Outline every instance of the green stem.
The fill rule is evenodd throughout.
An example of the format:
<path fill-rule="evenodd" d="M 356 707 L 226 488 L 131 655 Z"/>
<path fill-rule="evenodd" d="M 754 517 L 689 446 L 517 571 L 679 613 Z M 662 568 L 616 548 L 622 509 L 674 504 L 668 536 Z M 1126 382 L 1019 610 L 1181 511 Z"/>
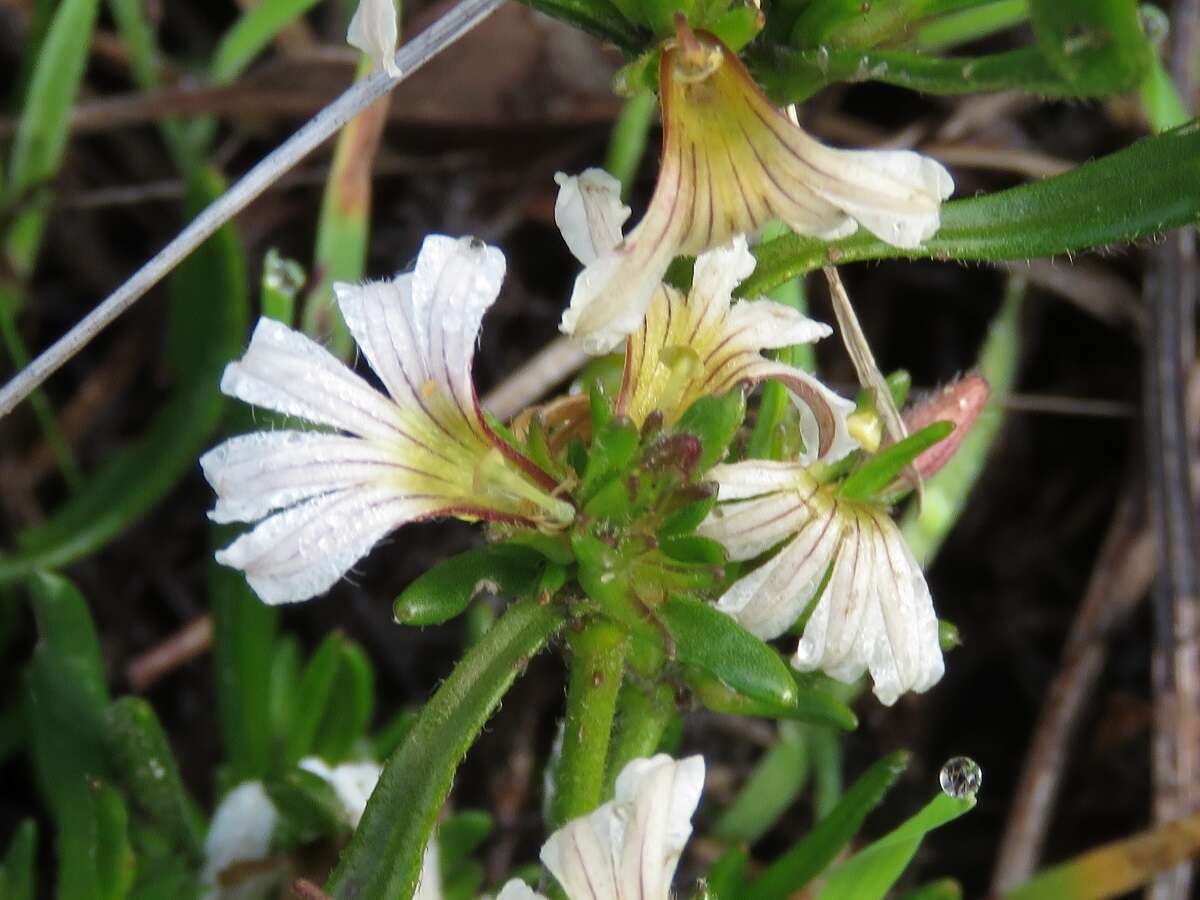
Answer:
<path fill-rule="evenodd" d="M 627 100 L 614 126 L 606 158 L 605 169 L 621 182 L 622 197 L 627 197 L 645 154 L 649 130 L 654 120 L 657 107 L 657 97 L 647 89 Z"/>
<path fill-rule="evenodd" d="M 750 437 L 747 453 L 747 457 L 774 459 L 779 457 L 778 430 L 789 410 L 789 398 L 786 388 L 778 382 L 770 381 L 762 389 L 754 427 Z M 767 294 L 773 300 L 806 314 L 808 308 L 802 276 L 773 287 Z M 783 349 L 775 354 L 777 360 L 797 367 L 809 372 L 814 372 L 816 367 L 815 355 L 812 345 L 805 344 Z M 763 236 L 768 240 L 786 233 L 787 229 L 782 229 L 770 230 Z"/>
<path fill-rule="evenodd" d="M 362 820 L 326 889 L 332 900 L 388 900 L 411 897 L 417 883 L 425 846 L 449 792 L 456 768 L 520 671 L 562 625 L 565 617 L 560 606 L 524 601 L 514 604 L 466 655 L 421 711 L 417 720 L 386 766 Z"/>
<path fill-rule="evenodd" d="M 590 813 L 601 801 L 616 704 L 622 680 L 626 639 L 625 633 L 614 625 L 597 619 L 571 638 L 572 656 L 561 754 L 555 772 L 556 785 L 552 805 L 552 821 L 556 828 L 571 819 Z"/>
<path fill-rule="evenodd" d="M 616 779 L 624 767 L 634 759 L 652 756 L 658 749 L 665 731 L 678 715 L 673 690 L 667 684 L 657 684 L 648 690 L 632 682 L 625 682 L 618 699 L 617 725 L 614 740 L 609 752 L 608 769 L 603 795 L 605 799 L 612 795 Z"/>

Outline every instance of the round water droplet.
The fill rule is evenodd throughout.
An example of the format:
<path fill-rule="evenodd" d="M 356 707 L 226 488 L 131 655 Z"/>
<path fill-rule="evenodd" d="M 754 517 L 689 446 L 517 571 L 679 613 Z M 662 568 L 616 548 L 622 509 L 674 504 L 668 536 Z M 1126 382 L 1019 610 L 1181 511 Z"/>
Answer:
<path fill-rule="evenodd" d="M 982 770 L 978 764 L 970 758 L 960 756 L 948 760 L 941 769 L 939 777 L 940 785 L 944 793 L 956 799 L 963 799 L 974 797 L 980 788 L 982 781 Z"/>

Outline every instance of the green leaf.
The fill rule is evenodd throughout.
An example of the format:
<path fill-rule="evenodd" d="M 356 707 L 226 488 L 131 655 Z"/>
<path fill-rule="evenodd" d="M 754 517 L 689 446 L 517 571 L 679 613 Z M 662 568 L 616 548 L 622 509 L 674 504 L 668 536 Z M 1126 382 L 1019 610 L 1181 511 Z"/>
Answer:
<path fill-rule="evenodd" d="M 914 459 L 927 449 L 949 436 L 955 427 L 951 422 L 937 422 L 898 442 L 885 448 L 872 457 L 842 483 L 840 493 L 850 500 L 859 501 L 869 500 L 891 484 Z"/>
<path fill-rule="evenodd" d="M 746 871 L 748 863 L 748 852 L 742 848 L 733 848 L 727 851 L 710 866 L 704 878 L 704 891 L 700 896 L 706 900 L 738 900 L 746 880 Z"/>
<path fill-rule="evenodd" d="M 744 900 L 783 900 L 801 889 L 822 873 L 857 833 L 866 817 L 879 803 L 908 764 L 909 754 L 898 752 L 885 757 L 877 762 L 851 786 L 830 813 L 821 819 L 811 831 L 790 850 L 765 869 L 746 889 L 743 896 Z"/>
<path fill-rule="evenodd" d="M 647 36 L 633 23 L 627 20 L 609 0 L 522 0 L 525 5 L 554 18 L 564 21 L 602 40 L 610 42 L 625 51 L 640 49 L 647 41 Z"/>
<path fill-rule="evenodd" d="M 722 459 L 745 417 L 746 406 L 745 393 L 739 387 L 721 396 L 707 395 L 693 402 L 680 418 L 674 427 L 675 431 L 693 435 L 701 441 L 702 452 L 696 465 L 699 472 L 706 471 Z"/>
<path fill-rule="evenodd" d="M 2 199 L 24 205 L 14 218 L 6 236 L 5 253 L 9 266 L 20 277 L 28 276 L 34 267 L 48 212 L 49 195 L 42 191 L 57 175 L 65 154 L 70 130 L 70 116 L 86 66 L 99 4 L 98 0 L 62 0 L 57 6 L 44 39 L 39 48 L 28 89 L 24 97 L 11 154 L 7 191 Z"/>
<path fill-rule="evenodd" d="M 1065 81 L 1071 85 L 1078 96 L 1102 96 L 1136 87 L 1148 70 L 1153 53 L 1142 31 L 1136 0 L 1029 0 L 1029 8 L 1038 47 Z"/>
<path fill-rule="evenodd" d="M 1200 180 L 1200 125 L 1194 123 L 1145 139 L 1121 151 L 1084 164 L 1067 173 L 997 193 L 946 203 L 942 208 L 942 224 L 937 234 L 913 251 L 892 247 L 864 232 L 832 243 L 789 235 L 756 247 L 758 266 L 738 287 L 738 296 L 757 296 L 778 284 L 827 264 L 896 257 L 997 261 L 1062 254 L 1133 240 L 1195 222 L 1200 216 L 1200 192 L 1188 189 Z"/>
<path fill-rule="evenodd" d="M 209 70 L 209 78 L 216 83 L 226 83 L 234 79 L 287 27 L 303 16 L 307 11 L 316 5 L 319 0 L 262 0 L 244 11 L 238 20 L 223 36 L 214 54 Z"/>
<path fill-rule="evenodd" d="M 487 545 L 469 550 L 443 561 L 417 578 L 396 599 L 393 606 L 394 619 L 401 624 L 418 626 L 441 624 L 461 614 L 477 594 L 488 589 L 513 597 L 523 596 L 535 590 L 546 567 L 545 557 L 527 546 L 501 543 Z"/>
<path fill-rule="evenodd" d="M 93 784 L 108 776 L 103 717 L 108 701 L 99 643 L 83 597 L 65 578 L 39 573 L 29 583 L 40 640 L 26 673 L 25 712 L 30 762 L 42 796 L 56 827 L 55 847 L 58 864 L 57 897 L 61 900 L 106 900 L 100 881 L 101 823 Z"/>
<path fill-rule="evenodd" d="M 916 852 L 926 834 L 960 816 L 974 807 L 975 798 L 957 799 L 944 794 L 939 794 L 918 813 L 889 834 L 868 846 L 832 871 L 817 900 L 878 900 L 883 897 L 901 875 Z"/>
<path fill-rule="evenodd" d="M 963 895 L 961 887 L 958 882 L 952 879 L 941 879 L 921 886 L 903 895 L 902 900 L 961 900 Z M 1066 900 L 1061 897 L 1057 900 Z"/>
<path fill-rule="evenodd" d="M 589 450 L 588 458 L 578 496 L 581 502 L 586 504 L 602 486 L 625 472 L 636 454 L 640 441 L 639 429 L 626 417 L 614 417 L 597 429 Z"/>
<path fill-rule="evenodd" d="M 334 766 L 348 759 L 356 745 L 365 739 L 374 708 L 374 674 L 369 658 L 357 644 L 348 640 L 342 640 L 339 645 L 339 660 L 337 670 L 324 712 L 316 731 L 312 752 Z"/>
<path fill-rule="evenodd" d="M 437 830 L 437 839 L 440 865 L 444 876 L 449 876 L 479 848 L 494 828 L 494 821 L 489 814 L 481 810 L 464 810 L 449 816 Z"/>
<path fill-rule="evenodd" d="M 841 730 L 854 730 L 859 720 L 845 703 L 825 691 L 799 686 L 794 704 L 786 707 L 749 699 L 707 673 L 694 670 L 683 673 L 685 679 L 703 705 L 710 710 L 728 715 L 757 716 L 806 722 L 816 725 L 828 726 Z"/>
<path fill-rule="evenodd" d="M 4 857 L 0 862 L 0 896 L 8 900 L 35 900 L 35 873 L 37 834 L 37 823 L 31 819 L 26 819 L 18 825 L 9 844 Z"/>
<path fill-rule="evenodd" d="M 132 887 L 135 877 L 135 860 L 128 833 L 128 812 L 123 798 L 120 793 L 106 783 L 95 781 L 90 786 L 93 813 L 95 817 L 97 838 L 95 846 L 94 861 L 96 872 L 95 888 L 99 897 L 109 900 L 124 900 Z"/>
<path fill-rule="evenodd" d="M 0 583 L 24 577 L 36 569 L 62 567 L 101 549 L 160 501 L 182 476 L 195 470 L 197 456 L 220 419 L 225 404 L 219 390 L 219 377 L 224 365 L 241 351 L 247 327 L 246 267 L 241 246 L 233 225 L 224 226 L 178 267 L 170 281 L 171 304 L 166 356 L 176 374 L 175 393 L 142 436 L 107 460 L 89 479 L 86 488 L 56 510 L 44 524 L 19 535 L 19 551 L 0 557 Z M 213 172 L 199 171 L 189 184 L 188 209 L 195 212 L 221 193 L 221 179 Z"/>
<path fill-rule="evenodd" d="M 398 748 L 414 725 L 418 717 L 418 710 L 411 708 L 405 708 L 396 713 L 392 718 L 372 739 L 372 756 L 378 760 L 386 759 Z"/>
<path fill-rule="evenodd" d="M 196 813 L 195 807 L 183 784 L 178 765 L 165 734 L 151 706 L 141 698 L 128 696 L 113 703 L 106 712 L 107 743 L 117 779 L 140 814 L 174 849 L 193 862 L 198 862 L 203 856 L 203 826 Z"/>
<path fill-rule="evenodd" d="M 326 890 L 334 900 L 379 900 L 411 896 L 419 875 L 423 852 L 447 796 L 457 766 L 523 666 L 563 624 L 563 611 L 556 606 L 522 600 L 511 607 L 465 656 L 425 706 L 412 730 L 389 760 L 364 815 Z"/>
<path fill-rule="evenodd" d="M 343 806 L 333 786 L 318 774 L 299 768 L 292 768 L 280 774 L 264 779 L 263 788 L 279 811 L 289 833 L 287 843 L 307 841 L 317 836 L 332 835 L 350 831 L 349 825 L 343 820 Z"/>
<path fill-rule="evenodd" d="M 736 622 L 733 618 L 704 602 L 676 596 L 670 598 L 656 611 L 674 642 L 676 659 L 681 663 L 701 669 L 746 698 L 782 710 L 794 709 L 797 699 L 797 687 L 786 665 L 775 651 Z"/>
<path fill-rule="evenodd" d="M 707 566 L 721 566 L 727 562 L 728 556 L 723 545 L 711 539 L 696 535 L 689 535 L 678 537 L 668 537 L 660 541 L 660 549 L 664 555 L 675 561 L 687 564 Z"/>
<path fill-rule="evenodd" d="M 727 842 L 752 844 L 769 831 L 778 819 L 793 803 L 805 786 L 809 775 L 809 755 L 804 733 L 799 727 L 783 722 L 779 729 L 778 739 L 757 764 L 752 775 L 717 821 L 713 829 L 713 835 Z"/>
<path fill-rule="evenodd" d="M 277 611 L 262 602 L 247 585 L 244 576 L 236 570 L 210 562 L 207 575 L 207 583 L 214 629 L 213 656 L 217 716 L 226 757 L 233 783 L 260 778 L 269 770 L 273 754 L 274 722 L 272 701 L 273 665 L 275 659 Z M 295 681 L 288 681 L 285 687 L 289 693 L 295 691 Z M 222 529 L 218 533 L 224 536 L 228 530 Z"/>
<path fill-rule="evenodd" d="M 294 765 L 301 759 L 313 752 L 318 727 L 328 707 L 341 661 L 342 647 L 345 639 L 338 634 L 331 634 L 322 641 L 305 668 L 298 686 L 294 711 L 289 730 L 284 737 L 283 761 L 285 765 Z"/>
<path fill-rule="evenodd" d="M 714 482 L 700 486 L 705 489 L 705 495 L 698 500 L 689 503 L 667 516 L 659 527 L 656 534 L 660 541 L 673 537 L 680 537 L 692 534 L 699 525 L 708 515 L 717 502 L 717 493 Z"/>

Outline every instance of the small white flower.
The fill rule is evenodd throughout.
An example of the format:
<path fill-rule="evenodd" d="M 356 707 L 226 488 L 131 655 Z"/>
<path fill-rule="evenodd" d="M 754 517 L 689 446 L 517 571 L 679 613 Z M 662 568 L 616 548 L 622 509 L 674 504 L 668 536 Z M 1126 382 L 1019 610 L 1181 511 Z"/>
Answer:
<path fill-rule="evenodd" d="M 691 817 L 700 799 L 705 773 L 703 757 L 695 756 L 678 761 L 661 754 L 651 758 L 633 760 L 619 774 L 613 799 L 585 817 L 574 819 L 552 834 L 543 846 L 540 859 L 562 887 L 569 900 L 668 900 L 676 865 L 691 832 Z M 506 884 L 497 900 L 542 900 L 546 899 L 515 879 Z"/>
<path fill-rule="evenodd" d="M 722 596 L 717 605 L 759 638 L 770 639 L 782 634 L 805 612 L 832 565 L 832 572 L 809 618 L 792 662 L 799 671 L 820 670 L 840 681 L 852 682 L 869 670 L 878 700 L 889 706 L 905 691 L 923 692 L 939 681 L 945 669 L 932 600 L 924 575 L 890 515 L 871 504 L 846 501 L 833 485 L 820 485 L 800 463 L 755 461 L 713 467 L 709 476 L 718 483 L 720 503 L 697 531 L 724 544 L 733 560 L 751 560 L 786 539 L 779 552 L 734 584 Z"/>
<path fill-rule="evenodd" d="M 392 77 L 398 77 L 401 73 L 395 62 L 398 39 L 398 24 L 395 0 L 360 0 L 348 27 L 347 42 L 368 55 Z"/>
<path fill-rule="evenodd" d="M 271 840 L 278 821 L 278 812 L 259 781 L 248 781 L 237 786 L 225 796 L 215 811 L 205 843 L 205 858 L 201 873 L 201 882 L 205 887 L 204 900 L 249 900 L 263 896 L 281 877 L 280 871 L 267 871 L 251 874 L 230 885 L 222 885 L 222 873 L 239 863 L 247 863 L 267 859 Z"/>
<path fill-rule="evenodd" d="M 406 522 L 440 516 L 516 522 L 558 528 L 572 520 L 573 507 L 551 495 L 553 480 L 494 433 L 481 412 L 471 377 L 472 358 L 483 315 L 496 299 L 506 267 L 501 252 L 476 240 L 431 236 L 423 243 L 414 272 L 385 282 L 334 285 L 344 320 L 388 393 L 381 394 L 316 343 L 274 320 L 260 320 L 244 358 L 227 366 L 220 387 L 230 396 L 340 432 L 280 430 L 237 436 L 206 453 L 200 463 L 218 498 L 210 517 L 217 522 L 259 522 L 216 556 L 218 562 L 244 570 L 250 585 L 267 604 L 301 601 L 326 591 L 384 536 Z"/>
<path fill-rule="evenodd" d="M 910 151 L 857 151 L 828 148 L 809 136 L 766 98 L 734 54 L 709 35 L 693 35 L 684 24 L 677 39 L 663 51 L 660 70 L 663 129 L 662 161 L 658 181 L 645 216 L 633 231 L 592 260 L 577 253 L 585 267 L 577 279 L 561 330 L 582 340 L 592 352 L 606 352 L 637 327 L 672 258 L 726 245 L 736 235 L 756 236 L 770 221 L 781 220 L 797 233 L 831 240 L 852 234 L 860 225 L 888 244 L 912 249 L 938 231 L 941 203 L 954 189 L 950 175 L 938 162 Z"/>

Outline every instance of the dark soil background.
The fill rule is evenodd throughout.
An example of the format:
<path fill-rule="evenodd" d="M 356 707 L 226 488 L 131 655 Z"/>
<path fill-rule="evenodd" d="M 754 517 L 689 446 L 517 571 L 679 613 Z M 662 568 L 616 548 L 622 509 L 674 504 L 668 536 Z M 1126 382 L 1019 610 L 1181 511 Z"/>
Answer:
<path fill-rule="evenodd" d="M 977 809 L 926 842 L 909 883 L 954 875 L 972 897 L 985 893 L 1028 741 L 1119 496 L 1140 474 L 1141 355 L 1136 327 L 1144 246 L 1027 269 L 1033 281 L 1022 315 L 1019 396 L 967 511 L 928 574 L 940 615 L 958 624 L 966 645 L 949 655 L 947 676 L 936 689 L 885 710 L 868 697 L 856 705 L 863 725 L 844 742 L 848 780 L 885 752 L 909 747 L 916 761 L 866 829 L 880 835 L 930 797 L 943 760 L 964 753 L 982 764 L 984 783 Z M 512 4 L 397 92 L 377 167 L 369 273 L 377 278 L 406 266 L 426 232 L 474 233 L 504 248 L 510 272 L 501 301 L 487 319 L 476 369 L 482 393 L 552 338 L 576 268 L 553 226 L 554 173 L 601 163 L 618 102 L 606 90 L 616 60 L 587 39 Z M 72 140 L 46 245 L 20 329 L 29 346 L 43 348 L 172 236 L 180 224 L 180 185 L 153 125 L 167 108 L 138 97 L 107 21 L 89 67 L 80 128 Z M 68 572 L 93 604 L 114 692 L 126 692 L 128 663 L 204 613 L 210 492 L 197 470 L 122 538 Z M 1110 658 L 1070 755 L 1045 858 L 1050 862 L 1148 826 L 1150 814 L 1150 625 L 1146 603 L 1111 636 Z M 923 144 L 986 147 L 1033 155 L 1042 165 L 1071 164 L 1120 148 L 1146 133 L 1132 99 L 1074 105 L 1014 97 L 962 137 L 944 140 L 938 130 L 980 101 L 927 99 L 882 86 L 826 90 L 801 112 L 809 129 L 831 142 L 867 143 L 915 126 Z M 363 643 L 376 662 L 380 723 L 401 706 L 421 702 L 448 672 L 461 644 L 461 624 L 418 631 L 391 625 L 390 601 L 417 573 L 478 539 L 466 525 L 405 527 L 328 596 L 285 612 L 283 627 L 313 645 L 333 627 Z M 970 368 L 1005 288 L 1007 273 L 990 267 L 898 262 L 851 266 L 844 276 L 884 370 L 903 367 L 927 390 Z M 157 290 L 49 383 L 48 392 L 87 472 L 141 431 L 165 396 L 162 290 Z M 469 758 L 456 785 L 454 803 L 497 811 L 503 824 L 487 850 L 492 861 L 533 859 L 540 840 L 540 773 L 563 694 L 562 668 L 550 654 L 531 665 Z M 269 54 L 230 90 L 200 94 L 197 108 L 217 112 L 223 124 L 214 159 L 230 177 L 242 172 L 346 84 L 354 61 L 322 3 L 297 39 Z M 218 751 L 209 660 L 202 655 L 159 680 L 146 694 L 164 722 L 194 794 L 209 801 Z M 27 406 L 0 423 L 0 531 L 5 541 L 55 508 L 64 493 Z M 270 247 L 308 262 L 329 149 L 325 149 L 237 220 L 253 266 Z M 237 12 L 232 0 L 158 3 L 165 46 L 179 61 L 201 62 Z M 738 784 L 761 750 L 702 715 L 690 723 L 683 746 L 728 770 L 712 782 Z M 0 760 L 0 848 L 20 818 L 40 810 L 24 759 L 10 754 Z M 18 619 L 15 642 L 0 651 L 0 708 L 12 702 L 35 634 L 23 604 L 0 596 L 0 614 Z M 0 95 L 11 96 L 17 82 L 29 2 L 0 0 Z M 1004 164 L 983 168 L 950 161 L 961 197 L 1026 181 L 1031 172 Z M 849 386 L 853 372 L 840 348 L 831 340 L 819 349 L 822 372 L 834 385 Z M 783 846 L 807 827 L 807 802 L 760 846 L 764 854 Z M 633 222 L 649 196 L 658 160 L 652 148 L 640 172 Z M 832 321 L 822 286 L 813 283 L 813 314 Z M 124 120 L 96 105 L 122 97 Z M 1081 281 L 1081 271 L 1100 277 L 1100 289 Z M 0 117 L 0 135 L 10 134 L 12 119 Z M 414 30 L 429 9 L 416 3 Z"/>

